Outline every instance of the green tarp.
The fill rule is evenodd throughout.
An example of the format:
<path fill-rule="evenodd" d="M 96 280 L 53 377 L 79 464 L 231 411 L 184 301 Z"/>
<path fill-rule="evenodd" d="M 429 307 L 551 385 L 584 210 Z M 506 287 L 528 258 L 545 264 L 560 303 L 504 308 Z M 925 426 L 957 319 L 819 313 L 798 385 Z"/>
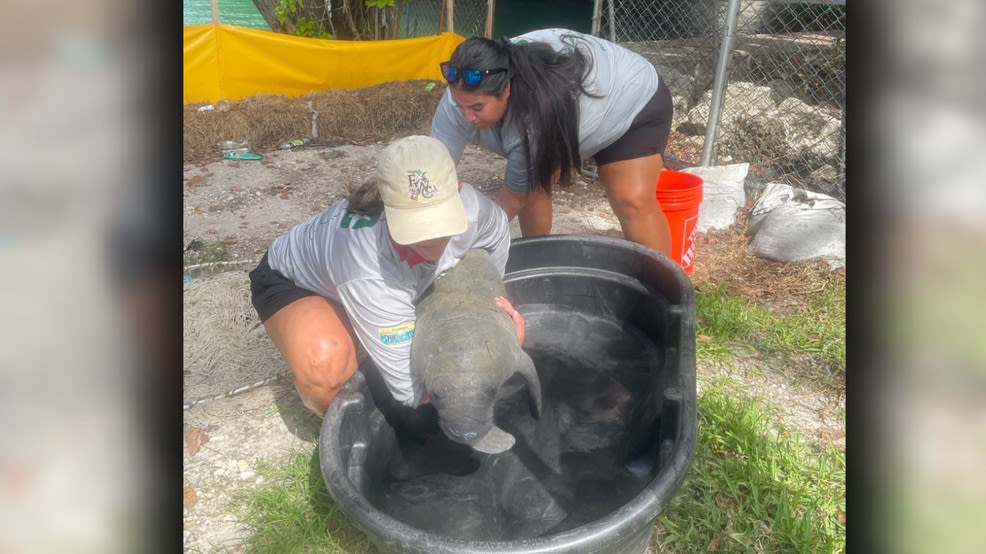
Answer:
<path fill-rule="evenodd" d="M 219 23 L 270 31 L 270 27 L 254 4 L 253 0 L 218 0 L 219 16 Z M 191 25 L 212 23 L 212 0 L 183 0 L 183 25 Z"/>

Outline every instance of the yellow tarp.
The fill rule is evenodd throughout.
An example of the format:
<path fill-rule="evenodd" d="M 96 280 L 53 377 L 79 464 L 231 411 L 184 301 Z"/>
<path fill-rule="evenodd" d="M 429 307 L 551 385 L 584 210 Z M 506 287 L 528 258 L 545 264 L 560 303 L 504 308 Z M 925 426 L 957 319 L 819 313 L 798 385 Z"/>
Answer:
<path fill-rule="evenodd" d="M 233 101 L 257 94 L 280 94 L 298 96 L 321 90 L 366 87 L 385 82 L 418 79 L 441 79 L 439 63 L 448 59 L 454 49 L 465 37 L 450 33 L 420 38 L 379 41 L 344 41 L 307 38 L 222 24 L 184 26 L 184 102 L 214 102 L 222 98 Z"/>

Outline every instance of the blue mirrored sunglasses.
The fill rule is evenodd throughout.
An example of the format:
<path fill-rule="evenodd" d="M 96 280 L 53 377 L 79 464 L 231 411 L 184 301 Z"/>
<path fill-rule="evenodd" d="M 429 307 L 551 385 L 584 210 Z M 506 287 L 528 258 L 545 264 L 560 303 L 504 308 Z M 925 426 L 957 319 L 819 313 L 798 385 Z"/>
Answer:
<path fill-rule="evenodd" d="M 498 73 L 507 72 L 508 68 L 497 68 L 484 70 L 474 69 L 462 69 L 449 65 L 449 62 L 442 62 L 440 65 L 443 76 L 449 84 L 453 83 L 461 76 L 465 85 L 471 87 L 477 86 L 485 76 Z"/>

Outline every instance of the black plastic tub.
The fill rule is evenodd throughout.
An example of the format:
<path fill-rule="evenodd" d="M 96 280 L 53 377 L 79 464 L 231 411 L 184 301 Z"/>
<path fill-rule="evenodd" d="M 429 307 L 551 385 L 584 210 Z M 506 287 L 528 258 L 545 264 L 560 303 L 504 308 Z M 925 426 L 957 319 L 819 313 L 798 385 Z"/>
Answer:
<path fill-rule="evenodd" d="M 695 331 L 694 292 L 690 279 L 673 260 L 625 240 L 579 235 L 556 235 L 517 240 L 512 243 L 505 281 L 508 295 L 526 319 L 525 350 L 534 358 L 542 385 L 543 409 L 539 418 L 531 417 L 522 383 L 511 380 L 496 405 L 497 424 L 517 438 L 514 448 L 499 455 L 487 455 L 438 440 L 421 444 L 398 437 L 376 408 L 360 372 L 345 385 L 323 420 L 319 445 L 322 474 L 331 495 L 346 514 L 382 551 L 419 554 L 522 553 L 643 553 L 649 544 L 656 520 L 680 486 L 694 452 L 696 436 Z"/>

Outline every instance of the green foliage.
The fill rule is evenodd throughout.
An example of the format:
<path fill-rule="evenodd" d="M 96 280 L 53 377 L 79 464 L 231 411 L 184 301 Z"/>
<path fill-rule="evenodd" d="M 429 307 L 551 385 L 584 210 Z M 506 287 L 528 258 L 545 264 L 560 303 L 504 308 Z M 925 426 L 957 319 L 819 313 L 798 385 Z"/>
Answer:
<path fill-rule="evenodd" d="M 302 6 L 302 0 L 278 0 L 278 2 L 274 9 L 275 13 L 280 23 L 284 24 L 287 20 L 289 16 L 294 16 L 297 12 L 298 8 Z"/>
<path fill-rule="evenodd" d="M 303 15 L 298 15 L 300 9 L 304 7 L 304 0 L 279 0 L 274 9 L 274 11 L 279 23 L 283 25 L 288 22 L 293 22 L 294 30 L 294 34 L 305 37 L 330 39 L 334 38 L 331 33 L 324 29 L 321 23 Z"/>
<path fill-rule="evenodd" d="M 396 38 L 400 27 L 400 9 L 387 9 L 405 5 L 407 0 L 400 2 L 396 0 L 366 0 L 350 3 L 348 9 L 342 10 L 335 6 L 328 10 L 328 4 L 311 0 L 273 0 L 273 16 L 276 21 L 271 24 L 277 31 L 311 38 L 361 40 L 384 38 Z"/>
<path fill-rule="evenodd" d="M 322 29 L 321 25 L 308 18 L 300 17 L 296 26 L 295 33 L 299 36 L 314 38 L 319 38 L 330 39 L 334 38 L 332 34 Z"/>

